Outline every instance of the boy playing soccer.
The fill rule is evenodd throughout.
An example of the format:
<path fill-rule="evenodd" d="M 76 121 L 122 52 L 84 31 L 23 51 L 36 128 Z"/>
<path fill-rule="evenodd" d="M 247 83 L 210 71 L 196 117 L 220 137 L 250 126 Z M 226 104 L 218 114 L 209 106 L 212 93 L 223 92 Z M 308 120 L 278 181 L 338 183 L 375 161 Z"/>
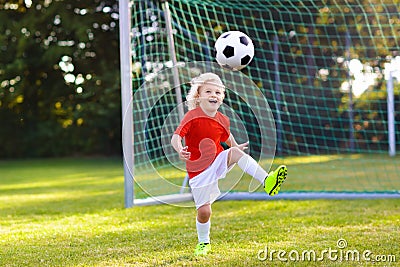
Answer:
<path fill-rule="evenodd" d="M 171 144 L 179 155 L 180 159 L 186 161 L 186 167 L 189 177 L 189 182 L 197 211 L 196 226 L 198 237 L 198 243 L 195 250 L 195 255 L 205 255 L 211 250 L 210 239 L 210 227 L 211 205 L 220 195 L 218 180 L 225 177 L 226 173 L 236 164 L 245 172 L 264 185 L 265 192 L 272 196 L 277 194 L 287 175 L 287 167 L 282 165 L 268 174 L 254 159 L 243 151 L 248 148 L 248 143 L 238 144 L 230 131 L 230 119 L 218 110 L 225 96 L 225 88 L 220 78 L 215 73 L 205 73 L 191 80 L 191 88 L 186 98 L 189 111 L 185 115 L 171 139 Z M 225 142 L 230 148 L 225 151 L 220 142 Z M 185 146 L 181 145 L 183 137 L 185 141 Z"/>

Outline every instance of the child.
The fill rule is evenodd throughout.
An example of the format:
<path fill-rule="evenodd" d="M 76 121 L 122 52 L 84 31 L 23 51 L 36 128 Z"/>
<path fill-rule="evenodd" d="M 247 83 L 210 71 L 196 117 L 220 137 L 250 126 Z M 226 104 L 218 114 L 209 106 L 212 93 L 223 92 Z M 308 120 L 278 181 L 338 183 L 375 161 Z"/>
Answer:
<path fill-rule="evenodd" d="M 226 173 L 237 163 L 240 168 L 264 185 L 265 192 L 272 196 L 278 193 L 287 175 L 287 166 L 280 166 L 274 171 L 268 174 L 252 157 L 242 151 L 248 148 L 248 142 L 238 145 L 230 131 L 230 119 L 218 110 L 225 96 L 225 88 L 220 78 L 215 73 L 205 73 L 191 80 L 191 88 L 186 98 L 189 111 L 185 115 L 171 139 L 171 144 L 179 155 L 180 159 L 186 161 L 186 167 L 189 177 L 189 181 L 197 211 L 196 225 L 198 236 L 198 243 L 195 250 L 195 255 L 205 255 L 211 250 L 210 239 L 210 227 L 211 205 L 220 195 L 218 180 L 225 177 Z M 219 142 L 225 142 L 230 148 L 225 151 Z M 181 145 L 183 137 L 185 141 L 185 146 Z"/>

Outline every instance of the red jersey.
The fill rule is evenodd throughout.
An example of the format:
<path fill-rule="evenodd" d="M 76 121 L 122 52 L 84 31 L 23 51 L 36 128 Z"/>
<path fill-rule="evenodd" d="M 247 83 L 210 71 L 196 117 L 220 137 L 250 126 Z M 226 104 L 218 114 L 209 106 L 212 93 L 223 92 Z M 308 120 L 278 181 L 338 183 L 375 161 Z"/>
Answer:
<path fill-rule="evenodd" d="M 216 113 L 215 117 L 211 117 L 205 114 L 201 108 L 199 107 L 188 112 L 187 112 L 175 132 L 177 134 L 184 138 L 186 147 L 188 145 L 188 150 L 191 154 L 190 159 L 186 163 L 186 168 L 190 179 L 194 177 L 206 169 L 224 149 L 220 143 L 225 141 L 229 138 L 230 132 L 230 122 L 228 117 L 219 112 Z"/>

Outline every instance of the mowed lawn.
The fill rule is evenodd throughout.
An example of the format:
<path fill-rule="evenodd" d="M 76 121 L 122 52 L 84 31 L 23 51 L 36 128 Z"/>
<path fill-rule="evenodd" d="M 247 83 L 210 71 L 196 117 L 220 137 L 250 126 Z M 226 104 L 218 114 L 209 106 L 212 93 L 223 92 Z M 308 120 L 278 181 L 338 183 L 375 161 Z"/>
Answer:
<path fill-rule="evenodd" d="M 341 200 L 275 201 L 220 201 L 213 204 L 212 231 L 212 252 L 206 257 L 193 257 L 193 250 L 197 240 L 194 209 L 165 205 L 142 207 L 124 208 L 124 197 L 122 160 L 117 158 L 57 159 L 0 161 L 0 266 L 294 266 L 400 266 L 400 199 Z M 310 178 L 315 168 L 303 168 L 293 161 L 292 173 L 300 172 Z M 302 187 L 296 183 L 295 188 Z"/>

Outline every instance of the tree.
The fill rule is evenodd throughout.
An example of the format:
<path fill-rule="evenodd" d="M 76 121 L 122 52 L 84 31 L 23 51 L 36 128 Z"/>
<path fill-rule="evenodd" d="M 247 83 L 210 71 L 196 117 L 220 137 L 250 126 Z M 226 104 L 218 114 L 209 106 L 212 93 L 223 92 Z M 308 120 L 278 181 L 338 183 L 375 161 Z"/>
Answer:
<path fill-rule="evenodd" d="M 120 153 L 120 128 L 119 57 L 117 2 L 104 0 L 84 1 L 75 0 L 67 1 L 19 1 L 8 1 L 0 3 L 0 29 L 4 33 L 0 38 L 0 138 L 6 141 L 0 151 L 0 157 L 51 156 L 82 154 L 113 154 Z"/>

